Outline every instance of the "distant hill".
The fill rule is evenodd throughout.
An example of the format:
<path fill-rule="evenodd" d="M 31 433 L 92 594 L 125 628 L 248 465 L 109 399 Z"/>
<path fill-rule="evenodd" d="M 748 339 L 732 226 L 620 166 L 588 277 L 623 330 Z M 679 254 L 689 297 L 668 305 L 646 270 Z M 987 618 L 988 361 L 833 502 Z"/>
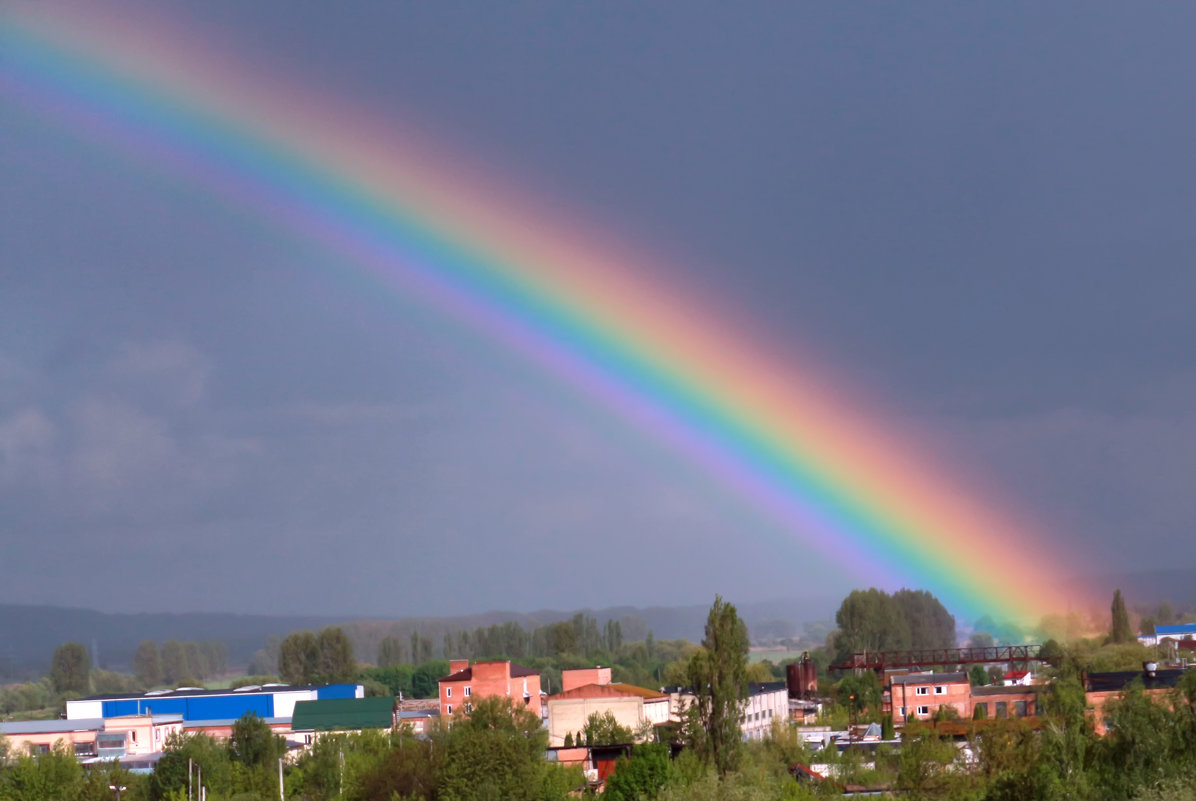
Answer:
<path fill-rule="evenodd" d="M 580 611 L 597 619 L 601 625 L 608 619 L 621 621 L 626 640 L 642 639 L 650 629 L 657 639 L 702 639 L 708 605 L 639 608 L 628 606 L 575 610 L 543 610 L 527 613 L 500 611 L 450 617 L 364 618 L 357 616 L 279 616 L 214 613 L 169 614 L 165 613 L 122 614 L 70 608 L 0 604 L 0 679 L 13 679 L 45 674 L 55 647 L 74 640 L 98 653 L 98 666 L 107 669 L 127 669 L 138 644 L 144 640 L 219 640 L 227 645 L 230 665 L 246 665 L 254 652 L 264 647 L 268 638 L 280 638 L 294 631 L 342 624 L 350 635 L 360 660 L 373 661 L 378 641 L 389 635 L 406 640 L 414 630 L 431 639 L 439 650 L 444 633 L 513 621 L 529 629 L 569 619 Z M 839 603 L 837 599 L 790 599 L 737 606 L 754 637 L 785 637 L 800 634 L 802 622 L 830 617 Z"/>

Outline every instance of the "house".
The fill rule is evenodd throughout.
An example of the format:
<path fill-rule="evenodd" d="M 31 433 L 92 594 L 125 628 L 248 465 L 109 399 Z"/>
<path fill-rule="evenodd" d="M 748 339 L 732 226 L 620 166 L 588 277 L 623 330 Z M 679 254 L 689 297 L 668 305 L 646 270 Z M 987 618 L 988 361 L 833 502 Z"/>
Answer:
<path fill-rule="evenodd" d="M 770 735 L 773 719 L 787 720 L 790 715 L 790 702 L 788 684 L 783 681 L 763 683 L 749 683 L 747 698 L 742 702 L 740 718 L 742 737 L 746 739 L 762 739 Z M 670 722 L 681 722 L 696 699 L 691 689 L 677 686 L 662 689 L 670 699 Z"/>
<path fill-rule="evenodd" d="M 237 719 L 251 712 L 264 719 L 290 717 L 298 701 L 340 698 L 363 698 L 365 689 L 362 684 L 302 685 L 265 684 L 247 686 L 231 690 L 209 690 L 194 688 L 93 696 L 66 702 L 67 718 L 72 720 L 154 714 L 179 714 L 187 721 Z"/>
<path fill-rule="evenodd" d="M 942 707 L 951 707 L 959 718 L 967 718 L 971 713 L 970 699 L 971 690 L 968 674 L 961 672 L 951 673 L 911 673 L 890 676 L 890 701 L 894 723 L 899 724 L 910 718 L 925 720 L 934 718 Z"/>
<path fill-rule="evenodd" d="M 1162 625 L 1155 625 L 1153 635 L 1142 635 L 1137 638 L 1141 644 L 1149 646 L 1161 645 L 1166 640 L 1176 641 L 1196 640 L 1196 623 L 1184 623 L 1186 624 Z"/>
<path fill-rule="evenodd" d="M 49 752 L 59 741 L 82 761 L 121 759 L 132 756 L 146 756 L 159 753 L 169 737 L 183 731 L 183 718 L 176 714 L 164 714 L 68 720 L 64 719 L 44 721 L 16 721 L 0 723 L 0 734 L 7 738 L 14 753 L 24 751 L 32 754 Z"/>
<path fill-rule="evenodd" d="M 470 666 L 468 660 L 451 660 L 450 673 L 439 680 L 440 716 L 447 721 L 454 713 L 454 709 L 468 713 L 472 699 L 490 696 L 508 696 L 515 705 L 523 705 L 538 717 L 542 716 L 541 689 L 541 678 L 537 671 L 502 660 L 479 661 Z"/>
<path fill-rule="evenodd" d="M 1002 676 L 1002 682 L 1003 686 L 1029 686 L 1033 684 L 1033 674 L 1028 670 L 1011 670 Z"/>
<path fill-rule="evenodd" d="M 626 684 L 610 682 L 610 668 L 593 668 L 562 671 L 562 692 L 548 698 L 546 704 L 550 747 L 560 747 L 564 745 L 566 735 L 582 732 L 590 715 L 604 715 L 609 712 L 621 726 L 638 733 L 649 727 L 669 722 L 670 700 L 667 694 Z M 577 684 L 588 679 L 599 681 Z"/>
<path fill-rule="evenodd" d="M 774 719 L 784 721 L 789 717 L 790 701 L 788 687 L 785 681 L 761 683 L 749 683 L 748 697 L 742 705 L 741 724 L 743 738 L 749 740 L 761 740 L 770 735 Z"/>
<path fill-rule="evenodd" d="M 976 707 L 983 707 L 983 716 L 987 719 L 1016 718 L 1034 717 L 1039 712 L 1039 686 L 1013 685 L 994 685 L 971 688 L 971 706 L 967 718 L 975 717 Z"/>
<path fill-rule="evenodd" d="M 1155 662 L 1148 662 L 1143 665 L 1143 671 L 1124 671 L 1089 673 L 1084 674 L 1083 681 L 1089 709 L 1093 712 L 1095 729 L 1098 734 L 1104 734 L 1108 727 L 1107 720 L 1103 714 L 1103 707 L 1111 698 L 1118 698 L 1135 682 L 1140 683 L 1143 691 L 1148 696 L 1157 698 L 1164 697 L 1177 685 L 1186 671 L 1182 669 L 1159 669 Z"/>

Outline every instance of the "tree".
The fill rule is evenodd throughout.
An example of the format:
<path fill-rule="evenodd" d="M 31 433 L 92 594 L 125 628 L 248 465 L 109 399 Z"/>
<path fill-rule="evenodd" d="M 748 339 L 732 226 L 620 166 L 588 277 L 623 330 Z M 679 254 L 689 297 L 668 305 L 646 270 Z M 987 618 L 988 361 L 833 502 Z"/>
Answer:
<path fill-rule="evenodd" d="M 391 636 L 387 636 L 382 639 L 378 646 L 377 667 L 384 668 L 395 666 L 404 663 L 403 645 L 397 637 Z"/>
<path fill-rule="evenodd" d="M 607 777 L 603 797 L 605 801 L 636 801 L 655 798 L 668 780 L 669 772 L 669 747 L 661 744 L 635 746 L 629 759 L 623 757 L 619 760 L 613 773 Z"/>
<path fill-rule="evenodd" d="M 972 666 L 969 672 L 969 681 L 972 686 L 986 686 L 989 682 L 989 674 L 982 665 L 977 664 Z"/>
<path fill-rule="evenodd" d="M 856 713 L 860 713 L 867 709 L 876 712 L 880 711 L 883 697 L 883 689 L 875 673 L 871 671 L 864 671 L 858 675 L 848 675 L 841 680 L 837 688 L 838 703 Z"/>
<path fill-rule="evenodd" d="M 1116 589 L 1114 594 L 1111 607 L 1112 625 L 1110 636 L 1112 642 L 1118 644 L 1132 642 L 1135 638 L 1130 623 L 1127 609 L 1120 589 Z"/>
<path fill-rule="evenodd" d="M 955 619 L 935 596 L 924 590 L 901 589 L 894 593 L 893 600 L 905 622 L 910 635 L 910 649 L 928 649 L 951 648 L 957 644 Z"/>
<path fill-rule="evenodd" d="M 89 688 L 90 658 L 84 644 L 71 642 L 59 646 L 54 653 L 50 673 L 51 682 L 56 693 L 72 693 L 85 694 Z"/>
<path fill-rule="evenodd" d="M 717 595 L 708 615 L 702 647 L 690 660 L 687 673 L 695 698 L 688 711 L 687 735 L 696 752 L 703 761 L 713 764 L 723 777 L 737 766 L 742 746 L 740 720 L 742 704 L 747 697 L 746 671 L 749 642 L 746 626 L 738 616 L 736 608 Z"/>
<path fill-rule="evenodd" d="M 147 640 L 141 642 L 138 647 L 133 660 L 134 671 L 139 681 L 147 688 L 151 688 L 159 684 L 162 680 L 162 664 L 157 643 Z"/>
<path fill-rule="evenodd" d="M 158 801 L 173 793 L 186 797 L 188 785 L 188 768 L 190 760 L 202 773 L 203 786 L 215 797 L 226 797 L 231 787 L 231 773 L 228 752 L 224 744 L 206 734 L 170 735 L 163 749 L 163 754 L 150 777 L 150 793 L 152 798 Z"/>
<path fill-rule="evenodd" d="M 357 670 L 352 644 L 343 629 L 339 627 L 327 627 L 320 632 L 316 639 L 318 658 L 315 681 L 328 684 L 349 682 L 355 677 Z"/>
<path fill-rule="evenodd" d="M 170 640 L 162 644 L 161 653 L 161 666 L 163 679 L 165 683 L 173 685 L 189 675 L 190 671 L 187 659 L 185 648 L 181 642 L 174 640 Z"/>
<path fill-rule="evenodd" d="M 439 797 L 443 801 L 469 801 L 473 799 L 512 799 L 516 801 L 539 801 L 547 772 L 557 768 L 543 760 L 548 736 L 538 716 L 521 705 L 515 707 L 508 697 L 492 696 L 478 699 L 469 717 L 455 720 L 450 732 Z"/>
<path fill-rule="evenodd" d="M 233 761 L 249 767 L 273 767 L 279 758 L 286 754 L 286 742 L 284 738 L 276 734 L 256 713 L 250 712 L 238 719 L 234 724 L 228 743 L 229 755 Z"/>
<path fill-rule="evenodd" d="M 619 745 L 628 744 L 634 742 L 634 734 L 630 728 L 620 725 L 612 711 L 608 710 L 603 714 L 593 713 L 588 716 L 583 731 L 585 746 Z"/>
<path fill-rule="evenodd" d="M 283 682 L 290 684 L 309 684 L 313 682 L 317 671 L 319 659 L 318 645 L 314 633 L 307 631 L 290 633 L 282 642 L 279 649 L 278 664 L 278 673 Z"/>

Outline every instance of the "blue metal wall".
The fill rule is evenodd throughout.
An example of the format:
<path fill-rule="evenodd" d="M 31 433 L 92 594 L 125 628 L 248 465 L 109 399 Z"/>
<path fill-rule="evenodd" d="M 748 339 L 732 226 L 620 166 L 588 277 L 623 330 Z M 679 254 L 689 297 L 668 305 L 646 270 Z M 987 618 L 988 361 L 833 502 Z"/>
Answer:
<path fill-rule="evenodd" d="M 181 714 L 185 721 L 235 719 L 252 712 L 263 718 L 274 717 L 274 693 L 244 693 L 232 695 L 217 695 L 169 698 L 163 697 L 150 697 L 109 701 L 102 702 L 102 713 L 105 718 L 129 715 L 160 714 Z"/>
<path fill-rule="evenodd" d="M 317 698 L 321 700 L 328 699 L 333 699 L 356 698 L 357 684 L 333 684 L 320 687 L 317 691 Z"/>

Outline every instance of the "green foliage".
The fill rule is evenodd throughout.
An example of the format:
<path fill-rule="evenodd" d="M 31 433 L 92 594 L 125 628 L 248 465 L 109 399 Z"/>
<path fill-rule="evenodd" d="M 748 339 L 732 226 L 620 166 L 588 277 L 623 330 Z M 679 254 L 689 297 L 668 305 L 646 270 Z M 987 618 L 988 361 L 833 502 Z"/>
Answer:
<path fill-rule="evenodd" d="M 836 688 L 837 703 L 857 714 L 867 710 L 879 712 L 881 708 L 883 689 L 875 673 L 871 671 L 863 671 L 858 674 L 849 674 L 840 681 Z"/>
<path fill-rule="evenodd" d="M 86 694 L 90 688 L 89 676 L 91 664 L 86 647 L 82 643 L 73 642 L 60 645 L 54 652 L 49 677 L 55 692 Z"/>
<path fill-rule="evenodd" d="M 399 638 L 392 636 L 387 636 L 380 641 L 378 647 L 377 666 L 380 668 L 387 668 L 399 665 L 404 662 L 404 650 L 402 642 Z"/>
<path fill-rule="evenodd" d="M 292 684 L 324 684 L 349 682 L 355 678 L 358 671 L 351 642 L 341 627 L 327 627 L 317 634 L 307 631 L 293 633 L 284 638 L 279 648 L 278 671 L 283 681 Z"/>
<path fill-rule="evenodd" d="M 983 665 L 976 664 L 972 666 L 969 672 L 969 682 L 974 687 L 988 685 L 990 680 L 989 674 Z"/>
<path fill-rule="evenodd" d="M 158 685 L 162 680 L 162 663 L 158 647 L 155 642 L 146 640 L 140 643 L 134 656 L 133 666 L 135 674 L 144 687 L 151 688 Z"/>
<path fill-rule="evenodd" d="M 1112 624 L 1110 634 L 1110 638 L 1113 643 L 1118 644 L 1133 642 L 1135 638 L 1130 623 L 1127 609 L 1120 589 L 1116 589 L 1114 594 L 1111 609 Z"/>
<path fill-rule="evenodd" d="M 701 650 L 689 662 L 688 683 L 695 693 L 695 700 L 689 707 L 686 735 L 691 745 L 702 759 L 715 767 L 720 775 L 726 775 L 737 765 L 741 749 L 740 708 L 747 695 L 746 667 L 749 642 L 746 627 L 733 606 L 717 595 L 708 616 Z"/>
<path fill-rule="evenodd" d="M 414 696 L 413 683 L 415 668 L 406 664 L 396 664 L 385 667 L 367 667 L 360 670 L 357 678 L 364 682 L 377 682 L 386 687 L 389 695 L 409 698 Z"/>
<path fill-rule="evenodd" d="M 445 660 L 431 660 L 420 665 L 414 672 L 412 678 L 412 695 L 416 698 L 434 698 L 438 696 L 439 689 L 438 680 L 449 673 L 449 662 Z"/>
<path fill-rule="evenodd" d="M 228 743 L 229 756 L 235 762 L 251 767 L 267 766 L 272 769 L 279 758 L 286 754 L 286 743 L 283 737 L 273 732 L 263 719 L 251 712 L 243 716 L 235 722 Z"/>
<path fill-rule="evenodd" d="M 22 755 L 12 764 L 8 765 L 0 776 L 0 799 L 7 801 L 78 801 L 81 797 L 84 781 L 83 769 L 73 754 L 60 742 L 49 751 L 35 756 Z"/>
<path fill-rule="evenodd" d="M 583 729 L 583 738 L 585 746 L 616 745 L 634 743 L 634 733 L 630 728 L 620 725 L 612 712 L 608 710 L 602 714 L 594 713 L 589 715 Z"/>
<path fill-rule="evenodd" d="M 607 780 L 603 796 L 607 801 L 649 801 L 655 799 L 668 780 L 669 772 L 669 751 L 667 746 L 658 744 L 637 746 L 633 749 L 630 758 L 622 758 L 618 762 L 613 773 Z"/>
<path fill-rule="evenodd" d="M 232 772 L 226 745 L 205 734 L 171 735 L 163 749 L 163 755 L 156 766 L 149 783 L 150 797 L 156 801 L 166 798 L 170 793 L 181 791 L 185 797 L 188 787 L 188 765 L 190 759 L 202 772 L 202 782 L 214 799 L 225 796 L 232 790 Z M 195 780 L 197 787 L 199 777 L 197 773 Z"/>
<path fill-rule="evenodd" d="M 837 631 L 832 635 L 836 661 L 844 661 L 854 653 L 869 651 L 946 648 L 956 644 L 955 619 L 936 598 L 928 592 L 903 589 L 891 596 L 884 591 L 873 588 L 868 590 L 855 590 L 844 599 L 836 615 Z"/>
<path fill-rule="evenodd" d="M 513 706 L 508 697 L 485 697 L 476 702 L 469 718 L 455 720 L 451 728 L 439 796 L 442 801 L 512 801 L 540 799 L 548 778 L 547 771 L 555 768 L 543 759 L 548 737 L 537 716 L 522 706 Z"/>

